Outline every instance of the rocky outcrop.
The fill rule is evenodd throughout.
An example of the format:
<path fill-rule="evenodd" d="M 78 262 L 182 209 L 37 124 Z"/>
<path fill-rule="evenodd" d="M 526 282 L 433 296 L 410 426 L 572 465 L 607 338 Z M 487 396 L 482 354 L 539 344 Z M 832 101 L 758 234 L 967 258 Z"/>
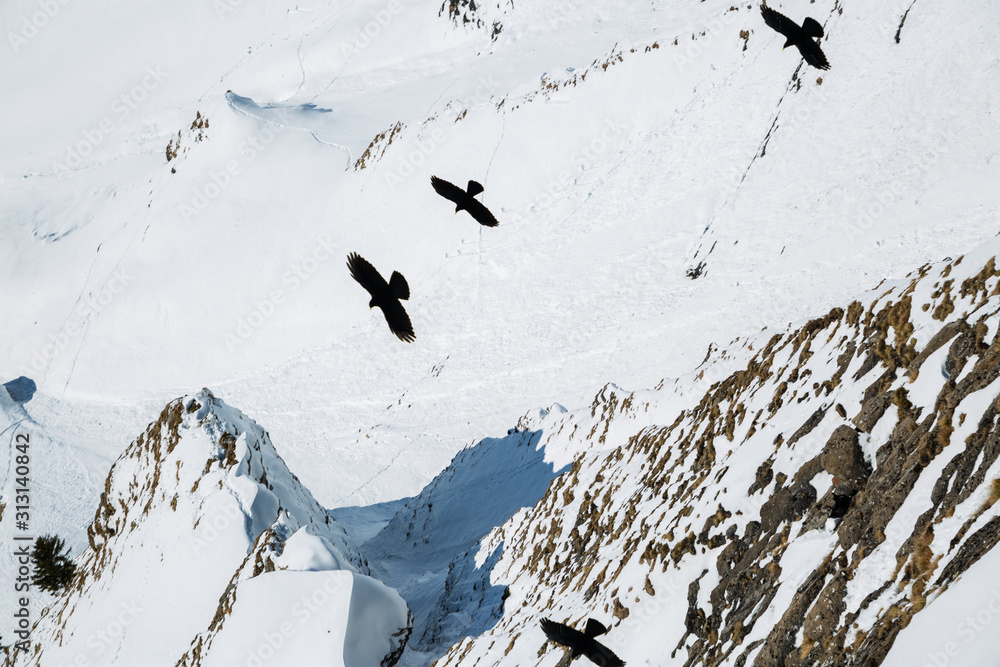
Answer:
<path fill-rule="evenodd" d="M 842 425 L 835 429 L 821 455 L 820 462 L 824 470 L 834 476 L 834 483 L 842 494 L 850 495 L 863 488 L 872 472 L 872 465 L 864 458 L 864 453 L 859 444 L 858 432 L 850 426 Z"/>
<path fill-rule="evenodd" d="M 501 3 L 492 3 L 485 0 L 444 0 L 438 15 L 447 16 L 455 25 L 476 28 L 485 28 L 489 29 L 491 41 L 495 41 L 503 30 L 502 16 L 513 4 L 506 1 L 501 9 Z"/>
<path fill-rule="evenodd" d="M 790 330 L 738 341 L 724 355 L 746 359 L 741 371 L 718 377 L 710 360 L 695 373 L 641 394 L 603 390 L 590 410 L 526 421 L 521 425 L 542 431 L 547 449 L 577 452 L 572 469 L 553 480 L 546 494 L 534 507 L 491 532 L 480 548 L 503 550 L 492 581 L 510 591 L 503 619 L 487 634 L 454 647 L 439 665 L 501 664 L 505 656 L 546 654 L 537 618 L 577 622 L 581 613 L 613 621 L 609 643 L 626 661 L 651 658 L 640 640 L 655 626 L 660 645 L 672 648 L 661 665 L 879 665 L 908 621 L 1000 540 L 1000 518 L 994 505 L 1000 496 L 1000 381 L 1000 274 L 987 248 L 970 256 L 922 268 L 900 282 Z M 568 619 L 560 610 L 578 610 Z"/>

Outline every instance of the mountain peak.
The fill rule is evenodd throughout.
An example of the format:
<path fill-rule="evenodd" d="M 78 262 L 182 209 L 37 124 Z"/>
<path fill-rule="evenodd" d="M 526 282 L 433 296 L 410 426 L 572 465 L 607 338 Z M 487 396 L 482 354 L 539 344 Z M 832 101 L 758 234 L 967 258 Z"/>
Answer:
<path fill-rule="evenodd" d="M 34 645 L 28 664 L 69 663 L 75 655 L 99 656 L 113 648 L 124 664 L 207 665 L 232 659 L 258 638 L 246 634 L 248 626 L 260 630 L 272 623 L 282 640 L 280 650 L 292 660 L 314 661 L 312 651 L 343 652 L 346 664 L 380 663 L 397 653 L 410 627 L 408 608 L 396 592 L 366 576 L 368 567 L 344 531 L 286 467 L 264 428 L 207 390 L 171 401 L 111 467 L 89 535 L 91 547 L 78 561 L 80 573 L 67 592 L 44 614 L 31 634 Z M 124 631 L 108 643 L 93 642 L 93 630 L 121 615 L 128 608 L 127 622 L 115 621 Z M 280 629 L 303 599 L 311 604 L 300 628 L 285 637 Z M 364 619 L 373 614 L 381 620 L 374 627 Z M 289 613 L 278 613 L 282 603 L 289 605 Z M 323 591 L 322 600 L 313 598 L 316 590 Z M 243 620 L 229 623 L 234 613 Z M 339 631 L 328 636 L 331 625 Z"/>

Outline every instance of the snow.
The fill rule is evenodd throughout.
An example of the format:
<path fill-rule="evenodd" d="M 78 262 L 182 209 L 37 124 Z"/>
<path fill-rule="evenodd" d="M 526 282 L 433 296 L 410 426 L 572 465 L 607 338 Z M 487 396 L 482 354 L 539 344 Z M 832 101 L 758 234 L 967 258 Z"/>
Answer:
<path fill-rule="evenodd" d="M 780 611 L 785 609 L 799 588 L 822 560 L 832 554 L 837 544 L 837 533 L 823 530 L 810 532 L 799 536 L 790 544 L 782 556 L 781 563 L 787 565 L 782 568 L 782 584 L 777 593 L 776 600 L 771 603 L 769 611 L 765 613 L 755 625 L 753 630 L 744 641 L 752 641 L 766 638 L 773 627 L 780 619 Z"/>
<path fill-rule="evenodd" d="M 232 611 L 202 664 L 206 667 L 265 664 L 287 665 L 324 664 L 346 667 L 366 667 L 379 664 L 391 647 L 385 638 L 407 622 L 406 608 L 397 594 L 383 584 L 363 576 L 340 570 L 320 572 L 277 571 L 263 574 L 240 584 Z"/>
<path fill-rule="evenodd" d="M 359 572 L 363 561 L 346 536 L 284 465 L 264 431 L 250 419 L 205 391 L 174 402 L 113 466 L 91 533 L 92 547 L 77 564 L 87 577 L 52 606 L 33 631 L 32 639 L 46 645 L 39 659 L 67 665 L 80 658 L 99 661 L 106 651 L 125 664 L 173 665 L 190 650 L 194 640 L 210 639 L 198 652 L 204 658 L 230 664 L 229 641 L 243 653 L 251 644 L 245 630 L 277 633 L 260 635 L 275 651 L 288 640 L 284 651 L 293 661 L 304 655 L 342 654 L 345 666 L 378 664 L 398 644 L 400 631 L 408 626 L 408 608 L 397 592 Z M 289 630 L 273 609 L 295 602 L 329 606 Z M 271 564 L 270 576 L 243 577 L 266 561 Z M 226 596 L 232 596 L 237 621 L 226 610 Z M 51 635 L 62 635 L 58 641 L 45 642 Z M 168 415 L 181 415 L 174 425 Z M 276 555 L 267 561 L 268 549 Z"/>
<path fill-rule="evenodd" d="M 474 447 L 463 451 L 417 496 L 407 501 L 379 533 L 364 543 L 362 551 L 374 574 L 401 592 L 414 614 L 414 627 L 411 642 L 414 652 L 406 658 L 417 661 L 411 664 L 428 664 L 434 656 L 423 655 L 443 648 L 465 636 L 478 634 L 495 623 L 491 605 L 499 604 L 501 591 L 490 589 L 490 574 L 502 549 L 487 548 L 479 544 L 490 531 L 506 522 L 522 508 L 534 505 L 544 494 L 550 482 L 561 470 L 554 469 L 544 448 L 539 445 L 540 431 L 514 432 L 505 438 L 485 438 Z M 455 600 L 483 599 L 481 617 L 471 614 Z M 439 635 L 449 639 L 444 645 Z"/>
<path fill-rule="evenodd" d="M 950 346 L 943 345 L 925 360 L 921 367 L 921 373 L 914 379 L 908 381 L 904 378 L 893 386 L 894 391 L 899 385 L 906 390 L 906 397 L 914 406 L 921 407 L 928 411 L 933 410 L 938 394 L 941 389 L 942 379 L 947 380 L 948 378 L 944 365 L 948 357 Z"/>
<path fill-rule="evenodd" d="M 869 463 L 875 466 L 878 449 L 888 441 L 899 420 L 898 412 L 893 407 L 886 410 L 873 427 L 867 437 L 863 436 L 859 438 L 859 443 L 863 450 Z"/>
<path fill-rule="evenodd" d="M 399 500 L 359 507 L 341 507 L 330 511 L 331 515 L 345 530 L 356 544 L 362 545 L 381 531 L 409 499 L 405 498 Z"/>
<path fill-rule="evenodd" d="M 319 536 L 310 534 L 309 527 L 301 527 L 286 540 L 282 553 L 275 561 L 278 566 L 291 570 L 316 571 L 345 569 L 345 564 L 336 554 L 331 552 L 329 548 Z"/>
<path fill-rule="evenodd" d="M 6 44 L 0 63 L 0 125 L 0 320 L 0 437 L 30 432 L 33 442 L 33 531 L 63 534 L 79 556 L 111 464 L 167 401 L 206 385 L 267 427 L 285 462 L 360 547 L 387 526 L 400 501 L 418 497 L 460 451 L 503 436 L 521 416 L 558 401 L 576 410 L 609 382 L 639 390 L 686 376 L 715 344 L 826 312 L 926 262 L 965 254 L 994 238 L 999 205 L 994 35 L 1000 8 L 988 0 L 914 6 L 897 43 L 893 38 L 906 3 L 842 7 L 792 0 L 781 6 L 791 16 L 815 15 L 827 26 L 830 72 L 796 71 L 799 59 L 762 25 L 756 9 L 722 2 L 486 3 L 484 28 L 454 26 L 431 0 L 300 2 L 61 3 L 37 26 L 41 4 L 21 0 L 0 6 Z M 554 440 L 509 504 L 498 499 L 473 526 L 455 527 L 467 496 L 455 494 L 454 513 L 434 531 L 447 544 L 399 576 L 434 573 L 543 492 L 550 478 L 581 453 L 579 441 Z M 343 265 L 351 250 L 408 278 L 416 343 L 396 342 Z M 292 482 L 274 479 L 270 490 L 237 476 L 212 511 L 239 508 L 256 534 L 277 517 Z M 429 188 L 429 175 L 484 183 L 484 201 L 502 222 L 490 231 L 454 214 Z M 300 524 L 280 557 L 305 569 L 330 566 L 337 551 Z M 686 382 L 652 409 L 669 415 L 699 399 L 707 384 Z M 370 142 L 401 123 L 399 133 L 365 169 L 353 168 Z M 787 471 L 822 442 L 807 441 L 794 452 L 780 451 L 774 469 Z M 892 408 L 864 446 L 870 459 L 895 422 Z M 190 127 L 198 114 L 210 121 L 200 142 Z M 180 135 L 181 154 L 167 163 L 165 148 Z M 0 536 L 9 542 L 15 530 L 5 511 Z M 684 273 L 704 260 L 705 273 L 695 281 Z M 552 411 L 544 428 L 558 428 L 561 409 Z M 8 472 L 0 491 L 6 500 L 13 486 Z M 761 426 L 773 438 L 787 423 Z M 830 397 L 850 408 L 857 395 Z M 933 384 L 929 364 L 917 382 Z M 839 420 L 830 409 L 820 431 Z M 628 431 L 622 418 L 609 437 Z M 493 20 L 504 30 L 490 41 Z"/>
<path fill-rule="evenodd" d="M 238 8 L 223 13 L 186 3 L 115 34 L 114 49 L 66 26 L 96 24 L 111 29 L 100 6 L 67 8 L 19 52 L 4 84 L 25 92 L 4 116 L 24 129 L 4 139 L 5 210 L 12 237 L 3 259 L 8 283 L 5 375 L 26 374 L 54 397 L 128 400 L 153 395 L 159 403 L 195 387 L 209 385 L 269 425 L 310 488 L 328 505 L 364 504 L 415 495 L 469 440 L 506 431 L 524 411 L 556 401 L 577 405 L 607 381 L 644 388 L 694 367 L 708 343 L 825 310 L 888 276 L 948 253 L 957 255 L 992 234 L 990 225 L 976 223 L 996 198 L 965 178 L 970 164 L 990 183 L 990 124 L 953 123 L 949 100 L 964 99 L 970 118 L 995 98 L 977 66 L 964 78 L 915 56 L 936 29 L 960 30 L 972 50 L 986 38 L 981 20 L 967 26 L 935 7 L 912 12 L 901 44 L 873 36 L 893 19 L 894 8 L 848 9 L 830 19 L 828 47 L 834 66 L 821 85 L 783 93 L 797 58 L 779 49 L 755 12 L 661 2 L 648 7 L 624 2 L 570 12 L 534 3 L 497 13 L 506 27 L 494 45 L 474 30 L 454 30 L 432 2 L 311 5 Z M 418 342 L 408 349 L 390 338 L 343 269 L 343 256 L 354 250 L 409 277 Z M 502 223 L 497 230 L 478 230 L 443 207 L 426 182 L 431 173 L 480 179 Z M 80 166 L 55 176 L 51 165 L 108 117 L 114 127 Z M 355 160 L 373 137 L 401 121 L 406 125 L 374 167 L 345 171 L 345 145 Z M 46 87 L 25 85 L 48 63 L 71 61 L 103 75 L 85 89 L 71 75 L 45 76 Z M 587 80 L 529 100 L 540 81 L 566 81 L 571 71 Z M 346 460 L 364 484 L 340 487 L 335 462 Z M 195 143 L 187 130 L 197 111 L 210 120 L 206 139 Z M 179 129 L 187 152 L 166 164 L 162 152 Z M 851 226 L 861 210 L 876 205 L 889 209 L 870 224 Z M 362 458 L 354 454 L 358 429 L 379 437 Z M 604 70 L 589 65 L 608 56 L 616 41 L 624 59 Z M 764 157 L 753 159 L 776 113 L 780 119 Z M 683 271 L 708 255 L 708 273 L 692 282 Z M 187 220 L 178 208 L 221 189 Z M 66 342 L 33 366 L 51 334 Z M 372 19 L 380 27 L 369 45 L 361 36 Z M 754 30 L 746 52 L 737 34 L 744 28 Z M 892 115 L 908 108 L 923 108 L 923 118 Z M 65 93 L 75 97 L 72 116 L 58 100 Z M 867 59 L 879 57 L 891 68 L 870 68 Z M 836 167 L 848 157 L 860 170 Z M 170 47 L 167 33 L 185 35 Z"/>
<path fill-rule="evenodd" d="M 994 585 L 996 572 L 1000 564 L 1000 553 L 994 548 L 972 565 L 959 581 L 951 584 L 946 593 L 933 601 L 923 610 L 901 631 L 883 663 L 883 667 L 958 667 L 994 664 L 1000 647 L 1000 636 L 995 629 L 1000 621 L 1000 586 Z"/>

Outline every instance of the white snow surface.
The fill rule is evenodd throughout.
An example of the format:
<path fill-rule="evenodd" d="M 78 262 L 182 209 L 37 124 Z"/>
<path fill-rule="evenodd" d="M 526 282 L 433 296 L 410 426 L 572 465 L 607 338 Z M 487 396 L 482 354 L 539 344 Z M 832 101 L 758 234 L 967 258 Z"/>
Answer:
<path fill-rule="evenodd" d="M 693 583 L 698 581 L 697 606 L 707 615 L 740 603 L 715 597 L 725 558 L 706 547 L 678 553 L 682 535 L 694 536 L 705 527 L 695 544 L 710 544 L 709 531 L 737 535 L 763 517 L 762 507 L 770 493 L 749 492 L 765 458 L 772 469 L 790 478 L 823 452 L 836 428 L 853 423 L 847 416 L 859 415 L 866 389 L 885 369 L 880 363 L 857 375 L 869 354 L 849 355 L 836 384 L 821 388 L 844 358 L 844 342 L 857 335 L 840 310 L 835 317 L 814 320 L 809 353 L 797 353 L 800 329 L 783 336 L 771 329 L 740 341 L 689 374 L 652 391 L 628 393 L 610 385 L 598 393 L 591 405 L 568 413 L 544 413 L 521 422 L 541 435 L 547 459 L 559 460 L 565 451 L 577 451 L 572 471 L 559 476 L 539 504 L 514 515 L 479 542 L 476 563 L 449 577 L 447 601 L 460 610 L 492 605 L 493 616 L 478 612 L 476 631 L 485 616 L 485 631 L 457 641 L 438 664 L 558 664 L 564 653 L 546 642 L 537 621 L 545 616 L 581 627 L 588 617 L 611 621 L 606 643 L 628 664 L 684 665 L 701 640 L 687 631 L 685 620 Z M 825 560 L 845 558 L 858 563 L 848 579 L 839 624 L 850 618 L 853 633 L 870 634 L 892 605 L 917 594 L 913 578 L 903 579 L 898 554 L 938 495 L 945 468 L 959 456 L 972 433 L 987 427 L 1000 389 L 996 379 L 973 390 L 955 407 L 959 419 L 944 451 L 924 466 L 872 552 L 860 557 L 855 546 L 842 547 L 836 519 L 809 528 L 791 525 L 787 544 L 760 556 L 757 566 L 780 568 L 779 589 L 738 642 L 723 639 L 734 650 L 714 664 L 767 664 L 761 645 L 779 623 L 794 614 L 787 605 Z M 861 295 L 856 305 L 874 309 L 912 298 L 913 345 L 919 353 L 935 335 L 958 320 L 980 323 L 991 332 L 999 315 L 994 300 L 984 297 L 1000 288 L 992 262 L 1000 247 L 995 240 L 952 262 L 924 266 L 904 279 Z M 998 520 L 995 494 L 1000 462 L 980 451 L 974 465 L 985 482 L 933 526 L 931 582 L 963 549 L 989 537 Z M 930 415 L 941 393 L 951 389 L 932 353 L 916 375 L 902 374 L 902 387 L 913 387 L 914 407 Z M 750 386 L 734 391 L 726 358 L 748 364 L 755 354 L 773 357 L 766 370 L 748 370 Z M 898 416 L 891 406 L 873 428 L 863 451 L 874 458 Z M 713 464 L 708 472 L 698 472 L 695 450 L 687 445 L 710 432 Z M 975 275 L 990 275 L 982 287 L 949 297 L 938 289 L 949 274 L 956 285 L 973 284 Z M 833 475 L 821 472 L 809 475 L 818 500 L 834 489 Z M 788 436 L 809 419 L 818 406 L 824 416 L 794 445 Z M 734 421 L 731 434 L 713 430 L 708 406 Z M 980 587 L 995 588 L 995 578 L 980 567 L 962 576 L 974 578 Z M 646 545 L 676 549 L 659 562 L 642 550 Z M 692 418 L 690 395 L 704 395 L 702 420 Z M 936 589 L 927 594 L 925 612 L 952 593 Z M 505 592 L 497 598 L 469 593 L 483 583 Z M 900 636 L 889 651 L 912 657 Z M 943 318 L 933 315 L 946 300 L 954 307 Z M 798 628 L 796 647 L 804 644 L 802 627 Z M 679 469 L 657 463 L 678 460 Z M 995 368 L 985 361 L 978 370 Z M 980 646 L 991 644 L 984 633 Z"/>
<path fill-rule="evenodd" d="M 722 2 L 504 3 L 487 11 L 504 26 L 494 43 L 486 30 L 455 27 L 431 0 L 245 4 L 184 2 L 135 6 L 106 1 L 66 5 L 0 64 L 0 86 L 11 93 L 0 112 L 6 131 L 0 139 L 0 313 L 0 376 L 33 378 L 42 394 L 57 402 L 159 406 L 176 396 L 206 385 L 267 424 L 308 486 L 327 506 L 368 504 L 414 495 L 472 439 L 502 433 L 525 411 L 557 401 L 577 406 L 607 381 L 638 389 L 681 374 L 702 360 L 708 344 L 815 314 L 928 260 L 962 253 L 995 233 L 998 127 L 989 118 L 999 96 L 990 71 L 997 61 L 990 28 L 1000 9 L 987 0 L 913 8 L 895 44 L 902 5 L 833 7 L 797 0 L 780 8 L 792 16 L 810 13 L 827 25 L 830 72 L 805 69 L 791 82 L 799 60 L 762 21 L 756 8 Z M 407 306 L 418 336 L 414 345 L 399 344 L 343 265 L 356 250 L 383 272 L 402 271 L 412 288 Z M 432 173 L 459 183 L 478 179 L 501 226 L 483 230 L 429 188 Z M 350 168 L 374 137 L 403 123 L 384 153 L 361 171 Z M 0 12 L 13 35 L 39 10 L 27 1 L 6 3 Z M 99 431 L 96 415 L 80 415 L 58 439 L 70 443 Z M 181 154 L 167 163 L 166 148 L 180 131 Z M 693 281 L 684 272 L 703 260 L 706 274 Z M 209 121 L 197 142 L 196 113 Z"/>
<path fill-rule="evenodd" d="M 996 629 L 1000 619 L 1000 587 L 996 580 L 996 572 L 1000 565 L 1000 551 L 992 549 L 968 569 L 965 575 L 925 610 L 918 614 L 898 636 L 892 649 L 882 664 L 886 667 L 970 667 L 994 665 L 1000 652 L 1000 636 Z"/>
<path fill-rule="evenodd" d="M 0 384 L 25 376 L 38 385 L 31 399 L 18 402 L 0 388 L 0 437 L 11 445 L 0 492 L 10 506 L 15 435 L 32 437 L 31 533 L 59 532 L 80 555 L 111 464 L 167 401 L 207 386 L 267 427 L 288 466 L 324 507 L 366 506 L 417 496 L 462 448 L 485 437 L 500 437 L 524 414 L 557 401 L 577 409 L 608 381 L 639 390 L 684 375 L 703 360 L 707 346 L 825 312 L 928 261 L 964 254 L 996 235 L 1000 175 L 995 1 L 852 4 L 790 0 L 773 6 L 793 17 L 815 16 L 825 27 L 829 72 L 809 70 L 762 21 L 755 5 L 674 0 L 581 2 L 499 1 L 482 8 L 486 27 L 455 26 L 437 0 L 317 0 L 310 2 L 42 2 L 15 0 L 0 5 L 4 55 L 0 62 L 0 269 Z M 343 265 L 356 250 L 387 276 L 398 269 L 410 283 L 415 344 L 400 344 Z M 484 230 L 432 192 L 431 174 L 460 183 L 477 179 L 501 226 Z M 307 548 L 315 534 L 291 535 L 284 558 L 307 571 L 342 561 Z M 580 452 L 564 439 L 545 448 L 546 462 L 558 471 Z M 256 502 L 253 517 L 268 515 L 268 495 L 236 484 L 230 497 Z M 340 546 L 350 552 L 377 531 L 366 518 Z M 9 640 L 10 594 L 0 595 L 0 633 Z M 667 414 L 701 395 L 680 386 Z M 17 533 L 9 509 L 0 524 L 5 544 Z M 380 132 L 392 137 L 375 144 L 363 170 L 354 165 Z M 100 604 L 128 604 L 126 590 Z M 694 281 L 684 274 L 703 261 L 704 273 Z M 168 162 L 167 149 L 179 139 L 179 155 Z M 177 571 L 196 567 L 175 554 Z M 361 513 L 381 527 L 389 517 Z M 179 592 L 152 591 L 168 602 Z"/>
<path fill-rule="evenodd" d="M 208 667 L 263 664 L 284 665 L 331 665 L 335 667 L 365 667 L 378 665 L 392 647 L 387 637 L 408 623 L 406 609 L 395 592 L 376 580 L 341 570 L 321 572 L 281 571 L 262 574 L 242 583 L 229 618 L 202 664 Z"/>
<path fill-rule="evenodd" d="M 261 641 L 270 641 L 272 629 L 279 633 L 269 648 L 282 650 L 280 664 L 298 664 L 309 655 L 313 664 L 337 655 L 347 667 L 361 667 L 376 664 L 392 650 L 393 636 L 408 625 L 408 609 L 397 592 L 359 572 L 364 562 L 343 531 L 287 469 L 262 428 L 206 391 L 172 402 L 157 421 L 115 462 L 90 534 L 92 547 L 77 563 L 87 578 L 47 609 L 30 637 L 43 646 L 40 654 L 20 652 L 14 664 L 115 664 L 176 665 L 198 636 L 218 639 L 199 650 L 207 664 L 229 664 L 255 647 L 247 642 L 261 631 Z M 276 552 L 271 571 L 248 577 L 268 551 Z M 227 595 L 236 597 L 229 612 L 224 611 Z M 284 604 L 290 613 L 278 615 Z"/>

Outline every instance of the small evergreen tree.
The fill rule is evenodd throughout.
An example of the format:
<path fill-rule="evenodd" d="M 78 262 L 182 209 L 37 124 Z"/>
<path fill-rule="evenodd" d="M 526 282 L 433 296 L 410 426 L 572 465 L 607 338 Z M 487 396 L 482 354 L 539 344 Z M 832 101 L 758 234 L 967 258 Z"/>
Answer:
<path fill-rule="evenodd" d="M 31 557 L 34 568 L 34 584 L 41 589 L 55 594 L 65 588 L 73 579 L 76 569 L 74 562 L 68 556 L 68 548 L 63 540 L 57 536 L 47 535 L 36 539 Z"/>

